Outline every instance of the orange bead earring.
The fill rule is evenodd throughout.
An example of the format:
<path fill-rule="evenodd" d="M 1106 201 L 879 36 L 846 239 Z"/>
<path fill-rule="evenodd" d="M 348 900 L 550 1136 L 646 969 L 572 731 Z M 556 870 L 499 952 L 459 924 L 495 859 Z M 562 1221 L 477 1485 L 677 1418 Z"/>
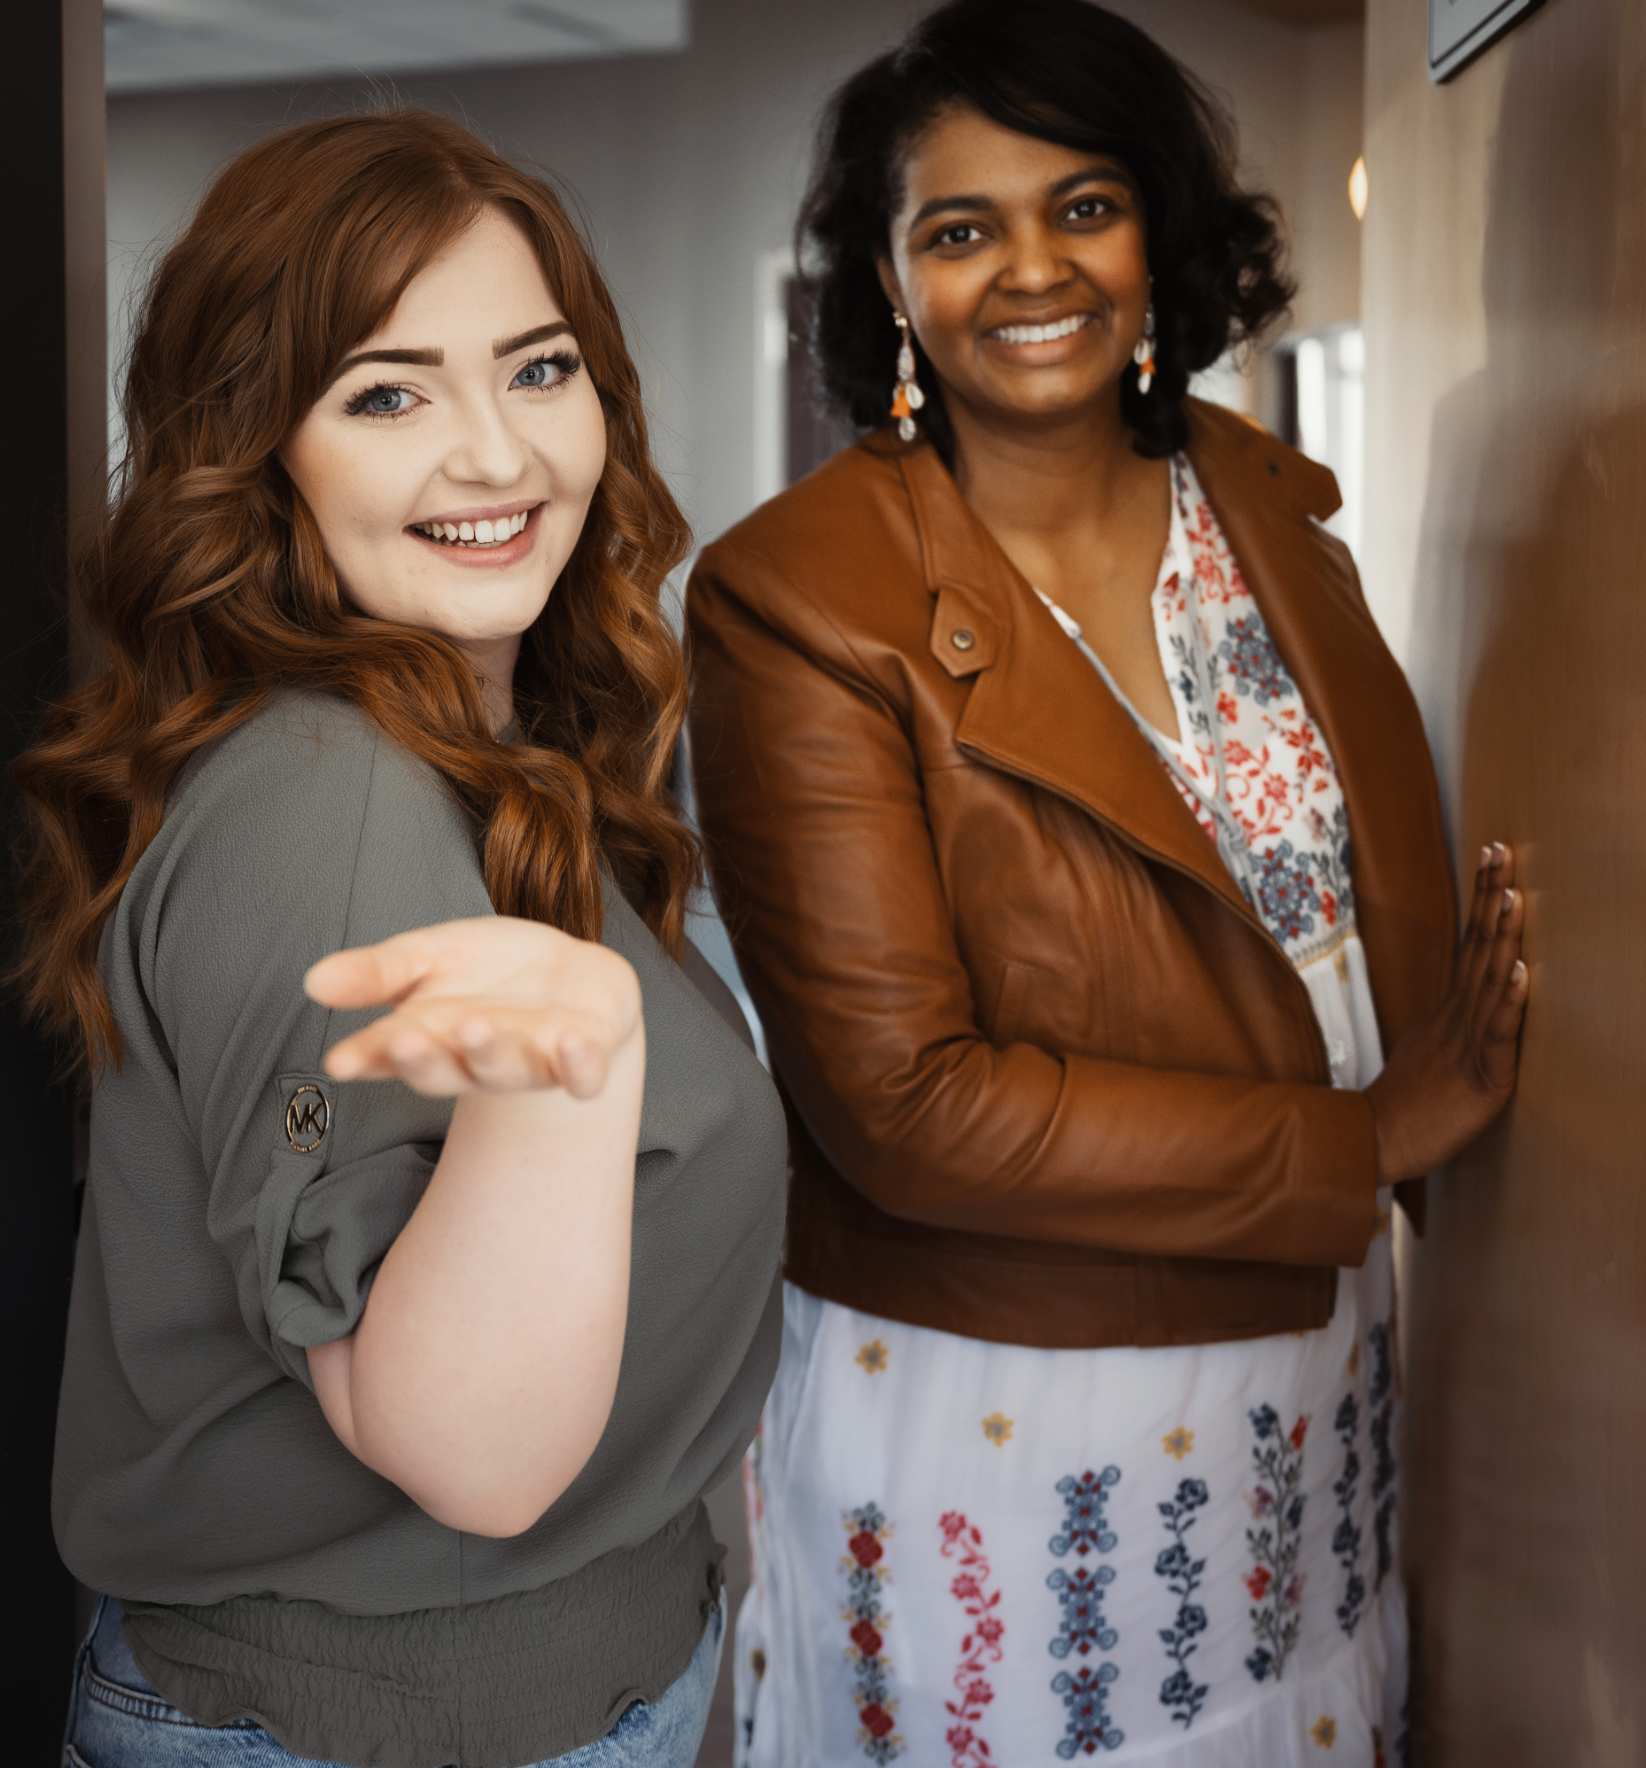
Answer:
<path fill-rule="evenodd" d="M 1155 355 L 1155 312 L 1152 300 L 1147 304 L 1143 334 L 1134 348 L 1133 360 L 1138 369 L 1138 391 L 1145 396 L 1150 390 L 1156 370 Z"/>
<path fill-rule="evenodd" d="M 916 436 L 915 413 L 923 407 L 926 398 L 916 379 L 916 366 L 908 320 L 901 311 L 894 310 L 893 317 L 900 336 L 896 367 L 897 380 L 891 406 L 891 415 L 897 422 L 899 436 L 905 442 L 912 442 Z"/>

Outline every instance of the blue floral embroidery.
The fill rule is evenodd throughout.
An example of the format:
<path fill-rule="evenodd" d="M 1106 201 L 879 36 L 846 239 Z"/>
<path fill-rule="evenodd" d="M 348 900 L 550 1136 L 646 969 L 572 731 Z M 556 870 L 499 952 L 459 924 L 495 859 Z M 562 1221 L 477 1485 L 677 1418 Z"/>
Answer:
<path fill-rule="evenodd" d="M 1289 1434 L 1283 1433 L 1274 1407 L 1265 1405 L 1248 1412 L 1254 1433 L 1253 1462 L 1258 1478 L 1251 1505 L 1259 1526 L 1247 1529 L 1247 1545 L 1255 1565 L 1245 1581 L 1254 1605 L 1249 1613 L 1257 1646 L 1244 1663 L 1255 1681 L 1281 1680 L 1287 1659 L 1299 1640 L 1302 1581 L 1297 1565 L 1306 1499 L 1300 1489 L 1308 1417 L 1300 1416 Z"/>
<path fill-rule="evenodd" d="M 1256 864 L 1256 889 L 1260 916 L 1273 935 L 1283 943 L 1313 932 L 1315 927 L 1314 915 L 1322 908 L 1307 857 L 1298 858 L 1289 840 L 1281 840 L 1266 851 L 1252 853 Z"/>
<path fill-rule="evenodd" d="M 1302 862 L 1314 872 L 1315 893 L 1324 910 L 1328 904 L 1327 919 L 1332 926 L 1353 924 L 1354 918 L 1354 895 L 1352 881 L 1352 850 L 1346 806 L 1340 801 L 1329 820 L 1318 810 L 1311 808 L 1308 816 L 1312 846 L 1303 853 Z"/>
<path fill-rule="evenodd" d="M 1099 1749 L 1110 1750 L 1118 1748 L 1123 1741 L 1123 1733 L 1111 1725 L 1107 1709 L 1108 1689 L 1120 1675 L 1116 1664 L 1106 1661 L 1098 1667 L 1084 1666 L 1072 1674 L 1067 1671 L 1060 1672 L 1052 1681 L 1052 1689 L 1062 1697 L 1066 1712 L 1066 1736 L 1056 1744 L 1055 1753 L 1061 1760 L 1070 1761 L 1078 1754 L 1094 1755 Z"/>
<path fill-rule="evenodd" d="M 1241 616 L 1230 621 L 1216 654 L 1225 664 L 1224 672 L 1233 682 L 1237 695 L 1251 694 L 1260 707 L 1266 707 L 1271 700 L 1292 694 L 1295 690 L 1277 649 L 1260 619 L 1254 616 Z"/>
<path fill-rule="evenodd" d="M 1208 1488 L 1202 1479 L 1186 1479 L 1180 1482 L 1174 1498 L 1157 1505 L 1173 1543 L 1158 1554 L 1154 1569 L 1180 1603 L 1172 1627 L 1159 1630 L 1159 1636 L 1175 1668 L 1162 1683 L 1159 1699 L 1170 1710 L 1173 1722 L 1189 1729 L 1209 1693 L 1208 1685 L 1196 1683 L 1187 1666 L 1208 1623 L 1204 1608 L 1191 1600 L 1202 1583 L 1206 1560 L 1192 1557 L 1184 1539 L 1197 1520 L 1195 1513 L 1208 1502 Z"/>
<path fill-rule="evenodd" d="M 1112 1650 L 1120 1637 L 1103 1616 L 1103 1592 L 1116 1576 L 1112 1566 L 1079 1564 L 1072 1571 L 1058 1566 L 1047 1577 L 1047 1586 L 1057 1593 L 1062 1612 L 1058 1635 L 1049 1642 L 1049 1653 L 1058 1659 Z M 1051 1689 L 1062 1697 L 1066 1715 L 1066 1735 L 1055 1748 L 1060 1760 L 1120 1747 L 1125 1734 L 1111 1722 L 1107 1704 L 1109 1689 L 1120 1673 L 1112 1660 L 1096 1666 L 1084 1665 L 1072 1673 L 1065 1669 L 1052 1680 Z M 1106 1525 L 1105 1506 L 1108 1491 L 1121 1480 L 1120 1469 L 1110 1465 L 1099 1475 L 1090 1471 L 1061 1479 L 1056 1488 L 1066 1504 L 1065 1525 L 1049 1542 L 1050 1551 L 1060 1559 L 1072 1553 L 1082 1562 L 1090 1555 L 1111 1553 L 1118 1538 Z"/>
<path fill-rule="evenodd" d="M 1397 1467 L 1391 1444 L 1393 1424 L 1393 1362 L 1388 1324 L 1379 1322 L 1368 1330 L 1368 1342 L 1374 1362 L 1367 1396 L 1372 1409 L 1369 1432 L 1373 1456 L 1372 1495 L 1376 1507 L 1373 1524 L 1376 1549 L 1375 1589 L 1380 1590 L 1393 1562 L 1392 1533 L 1396 1502 L 1394 1489 Z"/>
<path fill-rule="evenodd" d="M 1336 1611 L 1337 1621 L 1346 1635 L 1352 1639 L 1358 1625 L 1367 1590 L 1359 1566 L 1364 1533 L 1356 1520 L 1356 1503 L 1361 1467 L 1357 1448 L 1360 1407 L 1353 1391 L 1345 1393 L 1334 1419 L 1334 1428 L 1345 1450 L 1342 1469 L 1332 1488 L 1341 1512 L 1330 1545 L 1345 1575 L 1343 1594 Z"/>

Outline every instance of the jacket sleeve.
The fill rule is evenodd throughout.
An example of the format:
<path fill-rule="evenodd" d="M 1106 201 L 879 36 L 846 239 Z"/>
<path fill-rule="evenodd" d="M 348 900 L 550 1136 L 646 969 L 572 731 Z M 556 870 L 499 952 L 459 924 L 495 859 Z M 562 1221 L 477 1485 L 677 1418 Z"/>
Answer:
<path fill-rule="evenodd" d="M 686 596 L 693 693 L 690 726 L 696 794 L 717 898 L 781 1080 L 825 1159 L 885 1213 L 934 1226 L 1147 1254 L 1341 1266 L 1362 1262 L 1375 1227 L 1377 1166 L 1371 1110 L 1363 1094 L 1310 1085 L 1263 1082 L 993 1044 L 981 1034 L 926 823 L 918 763 L 896 705 L 823 610 L 766 558 L 733 540 L 703 554 Z"/>

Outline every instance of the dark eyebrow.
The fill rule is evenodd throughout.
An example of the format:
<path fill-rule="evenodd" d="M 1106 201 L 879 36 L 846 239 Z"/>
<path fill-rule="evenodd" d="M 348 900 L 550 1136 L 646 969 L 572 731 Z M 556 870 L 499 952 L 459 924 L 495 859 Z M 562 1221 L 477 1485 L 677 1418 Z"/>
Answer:
<path fill-rule="evenodd" d="M 1126 170 L 1116 162 L 1100 161 L 1080 169 L 1054 183 L 1047 193 L 1053 200 L 1085 183 L 1102 181 L 1122 184 L 1135 195 L 1137 191 L 1136 182 Z M 908 222 L 910 232 L 936 214 L 950 210 L 971 213 L 988 213 L 996 207 L 993 199 L 980 195 L 956 195 L 933 198 L 921 205 Z"/>
<path fill-rule="evenodd" d="M 417 349 L 390 349 L 361 352 L 346 359 L 334 373 L 333 382 L 360 365 L 374 362 L 428 366 L 439 366 L 444 360 L 443 350 L 436 348 Z"/>
<path fill-rule="evenodd" d="M 500 359 L 532 344 L 544 341 L 559 335 L 571 333 L 572 327 L 568 321 L 562 320 L 535 327 L 515 336 L 494 342 L 492 348 L 494 358 Z"/>
<path fill-rule="evenodd" d="M 351 356 L 340 365 L 333 377 L 333 383 L 355 368 L 368 363 L 377 363 L 424 366 L 441 366 L 444 360 L 444 350 L 434 347 L 364 351 Z M 531 328 L 521 334 L 492 342 L 492 353 L 495 359 L 501 359 L 527 346 L 572 331 L 569 321 L 561 320 Z"/>

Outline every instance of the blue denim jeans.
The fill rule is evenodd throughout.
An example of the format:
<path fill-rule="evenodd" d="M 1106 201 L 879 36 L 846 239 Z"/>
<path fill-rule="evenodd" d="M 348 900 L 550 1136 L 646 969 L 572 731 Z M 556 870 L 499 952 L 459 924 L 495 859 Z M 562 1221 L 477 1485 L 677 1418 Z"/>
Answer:
<path fill-rule="evenodd" d="M 125 1640 L 120 1602 L 104 1596 L 76 1661 L 64 1758 L 65 1768 L 350 1768 L 347 1764 L 319 1762 L 287 1752 L 267 1731 L 248 1720 L 221 1727 L 202 1726 L 165 1701 L 145 1678 Z M 684 1673 L 654 1702 L 633 1702 L 607 1735 L 585 1746 L 528 1768 L 693 1768 L 706 1723 L 723 1644 L 727 1601 L 724 1592 Z"/>

